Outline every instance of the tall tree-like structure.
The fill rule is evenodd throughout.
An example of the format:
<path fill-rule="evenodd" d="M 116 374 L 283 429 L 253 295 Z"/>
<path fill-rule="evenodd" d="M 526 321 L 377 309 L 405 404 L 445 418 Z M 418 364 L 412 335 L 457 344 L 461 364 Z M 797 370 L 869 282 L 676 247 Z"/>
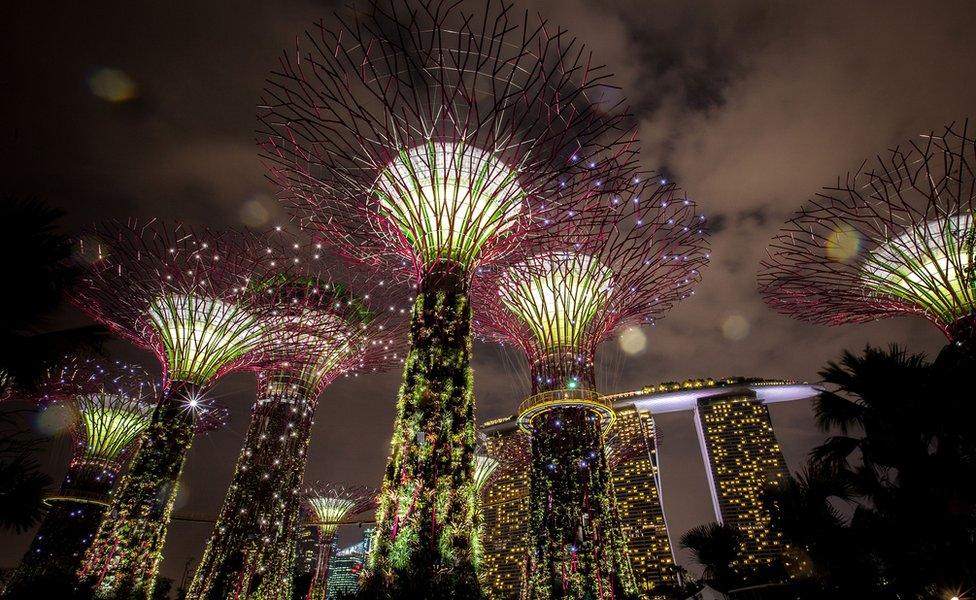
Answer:
<path fill-rule="evenodd" d="M 157 398 L 157 387 L 147 373 L 135 366 L 90 358 L 68 357 L 58 365 L 47 369 L 36 391 L 38 404 L 45 410 L 65 408 L 71 416 L 68 432 L 72 442 L 72 455 L 68 470 L 56 495 L 46 499 L 50 506 L 44 521 L 5 590 L 4 598 L 20 598 L 71 594 L 75 574 L 103 516 L 118 474 L 143 431 L 148 427 Z"/>
<path fill-rule="evenodd" d="M 688 199 L 679 197 L 674 186 L 661 180 L 629 176 L 608 186 L 606 219 L 593 218 L 588 229 L 579 229 L 559 247 L 535 255 L 475 285 L 476 329 L 487 338 L 522 349 L 529 361 L 533 394 L 519 406 L 519 423 L 531 436 L 531 475 L 528 572 L 526 576 L 529 599 L 635 597 L 636 588 L 620 530 L 603 435 L 611 427 L 615 413 L 596 388 L 594 361 L 598 345 L 626 326 L 656 323 L 674 303 L 690 295 L 707 258 L 703 218 Z"/>
<path fill-rule="evenodd" d="M 275 312 L 267 317 L 263 328 L 271 338 L 268 359 L 258 364 L 258 398 L 229 490 L 188 593 L 188 598 L 285 598 L 291 591 L 295 544 L 300 515 L 301 491 L 316 404 L 324 389 L 337 378 L 360 372 L 375 372 L 403 362 L 402 306 L 392 299 L 386 281 L 349 280 L 335 264 L 328 267 L 319 247 L 297 243 L 268 246 L 269 253 L 280 256 L 280 262 L 305 264 L 302 273 L 257 283 L 264 291 L 265 301 L 278 306 Z"/>
<path fill-rule="evenodd" d="M 163 367 L 162 397 L 153 414 L 141 446 L 119 486 L 80 571 L 81 586 L 96 597 L 123 598 L 151 595 L 180 476 L 199 415 L 210 412 L 205 392 L 224 373 L 247 366 L 265 355 L 269 341 L 261 327 L 264 318 L 272 309 L 250 285 L 264 276 L 267 261 L 248 237 L 153 222 L 110 223 L 93 231 L 82 258 L 90 262 L 73 297 L 77 306 L 127 340 L 154 353 Z"/>
<path fill-rule="evenodd" d="M 976 160 L 976 140 L 966 122 L 956 123 L 891 150 L 823 190 L 801 207 L 770 244 L 758 278 L 762 295 L 772 308 L 801 320 L 823 324 L 857 323 L 912 313 L 933 322 L 952 341 L 976 353 Z"/>
<path fill-rule="evenodd" d="M 315 527 L 318 531 L 316 565 L 305 600 L 325 600 L 327 596 L 329 569 L 332 548 L 337 530 L 347 517 L 365 512 L 376 506 L 376 491 L 362 487 L 351 487 L 335 484 L 316 483 L 307 487 L 304 494 L 309 526 Z"/>
<path fill-rule="evenodd" d="M 588 51 L 562 29 L 515 12 L 502 1 L 489 0 L 480 14 L 466 14 L 457 4 L 428 0 L 410 4 L 384 0 L 369 2 L 352 16 L 339 15 L 309 32 L 295 50 L 283 55 L 267 86 L 260 111 L 265 158 L 289 201 L 306 222 L 322 232 L 321 239 L 355 262 L 397 278 L 416 290 L 403 383 L 399 396 L 389 464 L 381 493 L 375 547 L 370 557 L 366 590 L 392 597 L 478 597 L 476 564 L 478 552 L 473 473 L 475 434 L 471 371 L 470 281 L 481 267 L 511 263 L 545 244 L 551 231 L 574 219 L 577 204 L 600 185 L 606 162 L 622 160 L 633 136 L 604 68 L 595 66 Z"/>

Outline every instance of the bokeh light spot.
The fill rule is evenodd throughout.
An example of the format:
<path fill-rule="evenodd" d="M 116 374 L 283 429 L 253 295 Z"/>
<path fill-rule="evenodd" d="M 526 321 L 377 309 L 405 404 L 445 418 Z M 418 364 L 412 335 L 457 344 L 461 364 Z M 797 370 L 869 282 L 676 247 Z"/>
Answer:
<path fill-rule="evenodd" d="M 36 416 L 35 425 L 35 429 L 40 433 L 47 436 L 55 436 L 64 433 L 74 425 L 77 416 L 71 409 L 64 405 L 60 404 L 55 404 L 44 409 Z"/>
<path fill-rule="evenodd" d="M 623 352 L 629 355 L 636 355 L 643 352 L 646 348 L 647 344 L 647 339 L 645 333 L 639 328 L 634 327 L 626 329 L 620 336 L 618 343 Z"/>
<path fill-rule="evenodd" d="M 99 68 L 88 78 L 88 84 L 91 91 L 95 96 L 107 102 L 120 103 L 132 100 L 138 96 L 138 87 L 134 80 L 121 70 L 110 68 Z"/>
<path fill-rule="evenodd" d="M 750 325 L 748 321 L 742 316 L 738 314 L 729 314 L 722 323 L 722 332 L 724 337 L 731 341 L 740 341 L 749 335 Z"/>
<path fill-rule="evenodd" d="M 825 244 L 825 251 L 828 258 L 837 262 L 848 262 L 857 257 L 860 251 L 862 240 L 860 233 L 849 225 L 845 224 L 835 229 L 828 237 Z"/>
<path fill-rule="evenodd" d="M 239 211 L 239 217 L 244 225 L 255 228 L 262 227 L 267 224 L 271 216 L 271 211 L 266 207 L 262 197 L 254 197 L 244 202 Z"/>

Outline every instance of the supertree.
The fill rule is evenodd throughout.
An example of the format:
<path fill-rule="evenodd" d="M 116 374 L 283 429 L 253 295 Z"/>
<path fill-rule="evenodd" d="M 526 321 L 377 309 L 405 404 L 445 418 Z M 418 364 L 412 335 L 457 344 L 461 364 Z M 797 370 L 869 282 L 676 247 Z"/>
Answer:
<path fill-rule="evenodd" d="M 968 122 L 954 124 L 878 156 L 869 170 L 867 162 L 833 186 L 827 187 L 801 207 L 771 242 L 758 277 L 763 298 L 773 308 L 801 320 L 828 325 L 863 322 L 911 313 L 932 321 L 955 345 L 976 353 L 976 228 L 974 222 L 976 183 L 976 142 L 968 129 Z"/>
<path fill-rule="evenodd" d="M 317 545 L 316 566 L 305 600 L 325 600 L 327 595 L 329 568 L 331 557 L 331 551 L 337 530 L 347 517 L 375 508 L 376 504 L 376 491 L 362 486 L 352 487 L 329 483 L 314 483 L 306 488 L 304 496 L 309 525 L 317 529 Z"/>
<path fill-rule="evenodd" d="M 301 491 L 315 408 L 324 389 L 337 378 L 364 372 L 376 372 L 403 362 L 402 310 L 388 292 L 390 286 L 381 280 L 349 280 L 337 265 L 329 264 L 317 245 L 272 243 L 266 250 L 288 262 L 298 259 L 304 266 L 302 274 L 257 283 L 265 292 L 265 300 L 279 307 L 265 319 L 264 328 L 273 339 L 267 359 L 257 363 L 258 397 L 232 482 L 188 593 L 188 598 L 279 598 L 290 594 L 296 535 L 300 519 Z"/>
<path fill-rule="evenodd" d="M 117 490 L 79 572 L 81 588 L 97 597 L 130 597 L 151 595 L 180 476 L 194 433 L 195 423 L 200 417 L 214 414 L 205 393 L 220 376 L 258 361 L 267 351 L 268 341 L 260 325 L 271 308 L 251 286 L 252 277 L 260 278 L 269 265 L 247 236 L 152 222 L 109 223 L 93 231 L 80 257 L 88 263 L 73 297 L 75 304 L 90 316 L 133 344 L 153 351 L 163 368 L 162 395 L 139 449 Z"/>
<path fill-rule="evenodd" d="M 72 455 L 68 470 L 57 494 L 46 499 L 50 507 L 41 526 L 6 588 L 4 598 L 21 598 L 42 593 L 63 595 L 70 592 L 84 553 L 99 525 L 118 474 L 137 442 L 139 436 L 149 424 L 158 390 L 147 373 L 135 366 L 90 358 L 66 357 L 59 365 L 47 368 L 33 395 L 43 410 L 65 408 L 71 416 L 68 432 L 72 441 Z"/>
<path fill-rule="evenodd" d="M 481 267 L 510 263 L 544 245 L 559 224 L 571 224 L 586 193 L 599 188 L 606 165 L 632 152 L 633 130 L 603 67 L 594 66 L 589 52 L 564 30 L 519 14 L 500 0 L 489 0 L 480 14 L 466 14 L 457 3 L 428 0 L 409 4 L 382 0 L 369 2 L 351 17 L 340 15 L 308 32 L 296 51 L 285 54 L 269 79 L 260 110 L 264 156 L 289 203 L 306 223 L 322 232 L 321 238 L 349 260 L 407 282 L 416 292 L 389 462 L 381 492 L 375 548 L 370 557 L 365 588 L 378 596 L 478 597 L 476 567 L 478 552 L 473 473 L 475 437 L 471 371 L 470 282 Z"/>
<path fill-rule="evenodd" d="M 679 195 L 674 185 L 658 178 L 632 175 L 607 185 L 605 218 L 591 218 L 588 228 L 576 230 L 564 243 L 479 281 L 474 287 L 475 329 L 485 337 L 520 349 L 528 358 L 533 393 L 519 407 L 519 425 L 531 435 L 531 468 L 528 575 L 528 598 L 614 598 L 636 596 L 636 586 L 625 551 L 603 439 L 614 420 L 613 408 L 596 389 L 594 362 L 597 345 L 625 327 L 656 322 L 676 302 L 690 295 L 707 257 L 703 217 L 697 213 L 694 204 Z"/>

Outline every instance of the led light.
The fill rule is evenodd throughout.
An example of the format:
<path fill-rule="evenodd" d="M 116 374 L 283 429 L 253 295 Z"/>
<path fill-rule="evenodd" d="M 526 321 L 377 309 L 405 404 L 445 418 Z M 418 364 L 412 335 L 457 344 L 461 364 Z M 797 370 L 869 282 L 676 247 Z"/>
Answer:
<path fill-rule="evenodd" d="M 565 253 L 550 253 L 534 256 L 523 265 L 510 269 L 499 290 L 503 303 L 527 325 L 538 342 L 551 349 L 566 347 L 578 348 L 582 344 L 587 328 L 607 297 L 612 284 L 612 271 L 590 255 Z"/>
<path fill-rule="evenodd" d="M 867 285 L 878 292 L 906 299 L 937 315 L 945 322 L 950 323 L 976 309 L 976 278 L 972 276 L 974 235 L 972 214 L 962 214 L 930 221 L 921 226 L 911 229 L 892 239 L 888 239 L 868 254 L 861 269 Z"/>
<path fill-rule="evenodd" d="M 524 191 L 517 182 L 517 173 L 492 155 L 477 148 L 459 143 L 430 142 L 401 151 L 396 159 L 382 171 L 376 182 L 374 192 L 379 201 L 381 214 L 390 219 L 402 232 L 425 263 L 445 258 L 466 264 L 476 257 L 487 241 L 512 229 L 523 210 Z"/>
<path fill-rule="evenodd" d="M 262 332 L 255 318 L 239 305 L 196 295 L 167 294 L 153 300 L 150 304 L 147 317 L 160 337 L 166 352 L 170 378 L 176 381 L 185 381 L 200 384 L 206 383 L 222 368 L 258 345 L 262 339 Z"/>

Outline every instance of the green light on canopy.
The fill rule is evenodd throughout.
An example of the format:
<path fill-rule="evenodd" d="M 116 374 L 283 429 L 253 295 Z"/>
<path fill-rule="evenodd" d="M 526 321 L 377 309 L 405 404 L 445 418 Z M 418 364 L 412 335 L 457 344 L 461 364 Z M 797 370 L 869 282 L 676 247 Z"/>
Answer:
<path fill-rule="evenodd" d="M 110 462 L 115 460 L 150 424 L 152 408 L 150 404 L 138 404 L 131 399 L 121 396 L 104 394 L 77 397 L 77 399 L 85 434 L 85 459 Z"/>
<path fill-rule="evenodd" d="M 294 323 L 293 327 L 286 323 L 271 327 L 268 331 L 278 331 L 279 326 L 286 332 L 298 328 L 298 333 L 287 333 L 284 342 L 289 346 L 306 349 L 314 358 L 310 360 L 304 360 L 293 367 L 285 363 L 276 376 L 269 380 L 266 391 L 269 395 L 292 398 L 299 397 L 306 399 L 318 389 L 323 380 L 333 374 L 334 370 L 353 352 L 357 351 L 355 326 L 336 315 L 324 311 L 306 310 L 301 315 L 280 317 Z M 316 330 L 332 332 L 327 335 L 320 335 Z"/>
<path fill-rule="evenodd" d="M 579 348 L 583 343 L 587 328 L 607 298 L 612 282 L 612 271 L 593 257 L 584 254 L 551 253 L 534 256 L 524 264 L 511 268 L 499 291 L 504 305 L 527 325 L 536 340 L 546 349 Z"/>
<path fill-rule="evenodd" d="M 467 266 L 474 260 L 486 242 L 512 228 L 522 211 L 525 193 L 517 181 L 517 173 L 489 153 L 466 144 L 430 141 L 425 144 L 401 151 L 396 159 L 379 174 L 375 187 L 381 214 L 393 221 L 409 241 L 424 263 L 429 264 L 439 259 L 447 259 Z"/>
<path fill-rule="evenodd" d="M 161 337 L 167 355 L 169 376 L 173 380 L 203 385 L 209 382 L 219 370 L 255 347 L 262 339 L 262 331 L 255 318 L 239 305 L 196 295 L 167 294 L 152 301 L 147 315 L 154 328 Z"/>
<path fill-rule="evenodd" d="M 886 240 L 867 255 L 862 271 L 868 286 L 881 293 L 905 299 L 938 317 L 942 322 L 950 324 L 961 318 L 972 314 L 976 306 L 976 266 L 973 262 L 976 231 L 973 227 L 973 217 L 969 213 L 933 220 L 907 231 L 895 238 Z"/>
<path fill-rule="evenodd" d="M 475 493 L 480 494 L 487 482 L 499 465 L 498 461 L 490 457 L 482 455 L 476 455 L 474 459 L 474 473 Z"/>
<path fill-rule="evenodd" d="M 355 507 L 356 502 L 351 499 L 331 496 L 327 497 L 318 496 L 308 498 L 308 503 L 314 514 L 315 524 L 321 533 L 327 536 L 334 535 L 341 521 L 348 515 L 349 511 Z"/>

